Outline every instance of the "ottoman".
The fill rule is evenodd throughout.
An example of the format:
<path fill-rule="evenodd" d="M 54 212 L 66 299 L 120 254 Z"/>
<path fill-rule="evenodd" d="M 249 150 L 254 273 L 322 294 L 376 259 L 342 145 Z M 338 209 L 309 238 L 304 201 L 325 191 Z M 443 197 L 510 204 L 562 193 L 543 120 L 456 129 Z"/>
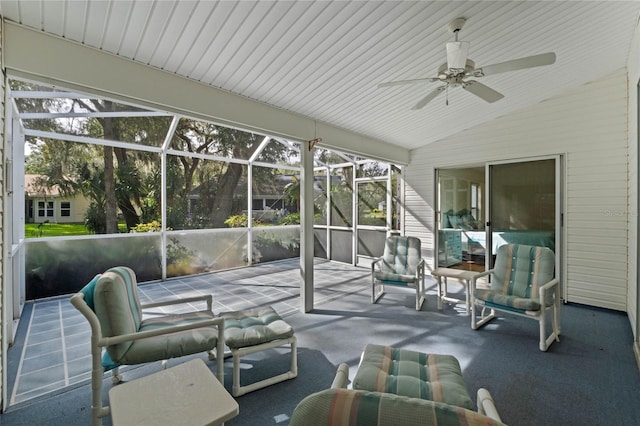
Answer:
<path fill-rule="evenodd" d="M 382 392 L 440 402 L 473 410 L 473 402 L 466 388 L 458 360 L 450 355 L 429 354 L 379 345 L 368 344 L 363 352 L 360 364 L 353 381 L 353 389 Z"/>
<path fill-rule="evenodd" d="M 225 343 L 231 351 L 233 358 L 233 378 L 232 395 L 236 397 L 255 390 L 296 377 L 297 373 L 297 345 L 293 328 L 282 319 L 271 306 L 251 309 L 240 311 L 223 313 L 219 315 L 224 319 L 225 328 L 224 333 Z M 285 373 L 243 386 L 240 385 L 240 358 L 249 354 L 285 345 L 290 345 L 291 353 L 291 359 L 290 370 Z"/>

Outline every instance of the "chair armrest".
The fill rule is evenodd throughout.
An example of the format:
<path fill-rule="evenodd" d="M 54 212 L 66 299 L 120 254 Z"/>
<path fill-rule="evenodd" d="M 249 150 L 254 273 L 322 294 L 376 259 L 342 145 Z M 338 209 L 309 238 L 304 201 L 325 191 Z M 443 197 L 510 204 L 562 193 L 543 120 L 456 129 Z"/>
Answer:
<path fill-rule="evenodd" d="M 546 300 L 545 299 L 545 295 L 547 291 L 553 287 L 558 286 L 559 282 L 558 278 L 555 278 L 550 281 L 539 288 L 540 301 Z"/>
<path fill-rule="evenodd" d="M 477 279 L 486 276 L 493 274 L 494 270 L 495 269 L 493 269 L 478 273 L 472 276 L 472 277 L 470 281 L 470 291 L 472 295 L 473 293 L 473 289 L 474 291 L 476 287 L 476 283 Z"/>
<path fill-rule="evenodd" d="M 345 363 L 341 363 L 338 368 L 336 375 L 332 383 L 331 388 L 334 389 L 341 388 L 346 389 L 349 382 L 349 366 Z"/>
<path fill-rule="evenodd" d="M 132 333 L 110 337 L 103 337 L 97 341 L 98 346 L 105 347 L 129 341 L 133 341 L 155 336 L 169 334 L 199 328 L 218 325 L 218 339 L 224 339 L 224 318 L 218 317 L 177 326 L 171 326 L 145 331 Z"/>
<path fill-rule="evenodd" d="M 196 296 L 171 300 L 167 301 L 155 302 L 142 305 L 141 304 L 141 308 L 144 309 L 185 303 L 189 303 L 203 301 L 207 301 L 207 310 L 212 311 L 212 294 L 205 294 L 207 295 Z"/>
<path fill-rule="evenodd" d="M 382 258 L 378 258 L 374 260 L 371 264 L 371 271 L 373 272 L 375 269 L 375 265 L 382 261 L 383 260 Z"/>
<path fill-rule="evenodd" d="M 88 321 L 92 331 L 92 334 L 96 336 L 102 336 L 101 328 L 99 320 L 97 316 L 93 310 L 89 307 L 84 299 L 84 293 L 76 293 L 71 297 L 70 302 Z"/>
<path fill-rule="evenodd" d="M 499 422 L 502 422 L 490 393 L 485 388 L 480 388 L 477 393 L 477 402 L 478 412 Z"/>

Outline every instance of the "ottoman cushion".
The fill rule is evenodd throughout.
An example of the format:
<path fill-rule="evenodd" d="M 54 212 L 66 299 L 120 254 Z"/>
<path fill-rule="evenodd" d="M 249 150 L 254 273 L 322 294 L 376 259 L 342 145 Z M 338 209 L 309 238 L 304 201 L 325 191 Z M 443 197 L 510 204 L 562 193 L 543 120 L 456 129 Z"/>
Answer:
<path fill-rule="evenodd" d="M 473 410 L 473 403 L 464 383 L 459 363 L 455 357 L 448 355 L 429 354 L 377 345 L 369 344 L 363 353 L 360 365 L 353 381 L 353 389 L 357 389 L 395 394 L 445 403 Z"/>
<path fill-rule="evenodd" d="M 222 313 L 220 316 L 225 319 L 225 329 L 224 333 L 226 345 L 230 348 L 235 349 L 256 345 L 281 339 L 285 339 L 293 336 L 294 332 L 293 328 L 288 324 L 277 314 L 273 308 L 269 307 L 258 308 L 235 312 Z"/>

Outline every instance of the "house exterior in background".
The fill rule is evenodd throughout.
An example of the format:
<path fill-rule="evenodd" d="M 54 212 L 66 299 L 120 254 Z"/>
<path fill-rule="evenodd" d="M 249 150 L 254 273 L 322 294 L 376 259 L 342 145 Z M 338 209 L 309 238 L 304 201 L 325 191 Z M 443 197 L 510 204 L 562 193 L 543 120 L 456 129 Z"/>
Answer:
<path fill-rule="evenodd" d="M 34 174 L 25 174 L 25 180 L 24 184 L 25 192 L 25 222 L 30 223 L 84 223 L 85 215 L 90 203 L 88 199 L 81 195 L 70 196 L 63 194 L 57 186 L 48 189 L 39 183 L 46 176 Z"/>

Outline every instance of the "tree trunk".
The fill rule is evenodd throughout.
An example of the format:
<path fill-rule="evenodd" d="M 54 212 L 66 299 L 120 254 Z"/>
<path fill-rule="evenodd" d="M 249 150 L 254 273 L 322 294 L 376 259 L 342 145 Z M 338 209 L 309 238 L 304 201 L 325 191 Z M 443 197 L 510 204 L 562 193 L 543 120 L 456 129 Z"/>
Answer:
<path fill-rule="evenodd" d="M 235 163 L 229 163 L 226 171 L 220 178 L 217 185 L 216 198 L 211 215 L 213 228 L 221 228 L 226 226 L 224 222 L 230 215 L 232 211 L 234 194 L 238 184 L 242 175 L 242 165 Z"/>
<path fill-rule="evenodd" d="M 109 146 L 104 146 L 104 172 L 105 176 L 104 180 L 105 184 L 105 197 L 106 203 L 105 207 L 106 221 L 106 233 L 109 234 L 118 232 L 117 223 L 117 203 L 115 191 L 115 181 L 113 155 L 113 148 Z"/>
<path fill-rule="evenodd" d="M 135 192 L 132 193 L 116 194 L 117 202 L 126 224 L 128 231 L 140 223 L 140 218 L 131 200 L 131 197 L 136 198 L 136 202 L 140 205 L 138 194 Z M 116 158 L 118 162 L 118 168 L 127 172 L 129 165 L 126 149 L 122 148 L 114 148 Z"/>

